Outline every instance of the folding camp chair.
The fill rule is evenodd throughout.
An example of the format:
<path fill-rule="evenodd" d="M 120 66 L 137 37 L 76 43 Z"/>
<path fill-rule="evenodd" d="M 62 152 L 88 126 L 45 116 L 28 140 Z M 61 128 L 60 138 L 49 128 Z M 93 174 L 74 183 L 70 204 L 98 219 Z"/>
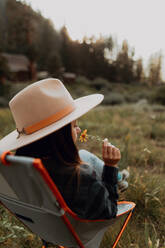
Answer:
<path fill-rule="evenodd" d="M 46 246 L 46 242 L 49 242 L 68 247 L 93 248 L 99 247 L 100 243 L 105 232 L 111 224 L 113 224 L 116 220 L 120 219 L 120 216 L 126 215 L 124 223 L 112 247 L 115 248 L 132 214 L 133 209 L 135 208 L 135 204 L 132 202 L 118 202 L 118 208 L 117 217 L 110 220 L 87 220 L 79 218 L 67 205 L 48 173 L 39 159 L 35 159 L 27 157 L 15 156 L 8 152 L 4 152 L 0 151 L 0 202 L 7 208 L 35 233 L 41 237 L 45 242 L 45 248 Z"/>

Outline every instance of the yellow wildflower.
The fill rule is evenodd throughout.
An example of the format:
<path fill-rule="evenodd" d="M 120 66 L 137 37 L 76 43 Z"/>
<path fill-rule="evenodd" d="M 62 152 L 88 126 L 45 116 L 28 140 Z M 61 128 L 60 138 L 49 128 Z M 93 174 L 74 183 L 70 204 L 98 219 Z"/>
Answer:
<path fill-rule="evenodd" d="M 87 129 L 85 129 L 81 134 L 79 140 L 82 142 L 87 142 L 88 137 L 87 133 Z"/>
<path fill-rule="evenodd" d="M 130 137 L 130 135 L 129 132 L 125 138 L 125 141 L 129 141 Z"/>

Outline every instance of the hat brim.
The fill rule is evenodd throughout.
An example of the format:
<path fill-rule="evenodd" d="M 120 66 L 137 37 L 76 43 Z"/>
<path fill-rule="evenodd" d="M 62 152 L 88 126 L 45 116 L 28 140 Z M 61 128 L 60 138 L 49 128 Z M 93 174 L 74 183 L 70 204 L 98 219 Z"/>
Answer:
<path fill-rule="evenodd" d="M 102 94 L 94 94 L 86 96 L 74 100 L 76 106 L 75 110 L 61 119 L 50 125 L 37 131 L 34 133 L 27 135 L 22 133 L 18 139 L 18 134 L 17 130 L 15 130 L 10 133 L 6 136 L 0 140 L 0 148 L 2 151 L 11 150 L 15 150 L 18 148 L 22 147 L 40 139 L 58 130 L 68 124 L 77 119 L 89 111 L 96 106 L 101 103 L 104 97 Z"/>

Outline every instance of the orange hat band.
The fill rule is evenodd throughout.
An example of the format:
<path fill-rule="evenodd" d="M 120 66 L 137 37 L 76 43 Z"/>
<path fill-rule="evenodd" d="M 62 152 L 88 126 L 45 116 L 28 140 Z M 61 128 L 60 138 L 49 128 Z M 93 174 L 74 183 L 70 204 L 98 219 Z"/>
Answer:
<path fill-rule="evenodd" d="M 20 131 L 17 129 L 18 134 L 19 134 L 17 138 L 19 138 L 21 134 L 31 134 L 57 121 L 64 117 L 68 114 L 72 112 L 75 108 L 74 105 L 70 105 L 66 107 L 60 111 L 53 115 L 51 115 L 51 116 L 32 125 L 24 128 Z"/>

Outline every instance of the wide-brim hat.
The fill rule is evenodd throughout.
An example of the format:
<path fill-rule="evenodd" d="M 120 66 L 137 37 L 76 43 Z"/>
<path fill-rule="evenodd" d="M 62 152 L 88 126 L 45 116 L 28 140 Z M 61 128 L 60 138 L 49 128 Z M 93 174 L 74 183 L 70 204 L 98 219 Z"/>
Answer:
<path fill-rule="evenodd" d="M 28 86 L 21 91 L 15 96 L 12 99 L 9 103 L 10 109 L 16 124 L 16 129 L 0 140 L 0 148 L 2 151 L 11 150 L 15 150 L 40 139 L 56 131 L 80 117 L 99 104 L 103 100 L 104 96 L 101 94 L 94 94 L 78 98 L 79 99 L 74 100 L 70 94 L 61 81 L 57 79 L 50 78 L 48 79 L 41 80 Z"/>

